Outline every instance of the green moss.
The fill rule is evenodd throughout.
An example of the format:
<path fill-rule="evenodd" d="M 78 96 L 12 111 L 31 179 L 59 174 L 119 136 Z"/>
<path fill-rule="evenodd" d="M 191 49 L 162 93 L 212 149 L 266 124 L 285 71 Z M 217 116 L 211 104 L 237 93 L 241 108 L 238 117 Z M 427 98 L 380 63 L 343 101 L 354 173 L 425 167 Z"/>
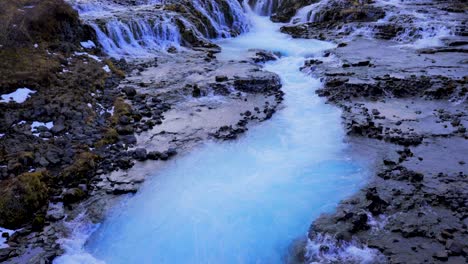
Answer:
<path fill-rule="evenodd" d="M 10 180 L 3 182 L 0 188 L 0 226 L 11 229 L 16 229 L 27 223 L 38 210 L 47 203 L 48 193 L 48 189 L 46 185 L 43 181 L 46 175 L 46 172 L 34 172 L 32 173 L 24 173 Z"/>
<path fill-rule="evenodd" d="M 35 216 L 32 222 L 32 229 L 35 231 L 41 231 L 43 229 L 45 222 L 45 218 L 43 214 L 39 214 Z"/>
<path fill-rule="evenodd" d="M 120 117 L 125 115 L 130 116 L 131 116 L 132 112 L 132 109 L 130 105 L 126 103 L 122 97 L 118 97 L 114 102 L 114 113 L 111 119 L 111 122 L 113 126 L 117 125 Z"/>
<path fill-rule="evenodd" d="M 96 147 L 100 147 L 116 143 L 118 141 L 119 137 L 118 133 L 117 133 L 116 129 L 112 128 L 108 128 L 104 134 L 102 139 L 98 141 L 95 145 Z"/>
<path fill-rule="evenodd" d="M 69 205 L 80 201 L 84 199 L 86 197 L 86 193 L 83 190 L 79 188 L 72 188 L 65 193 L 63 197 L 63 202 L 65 205 Z"/>
<path fill-rule="evenodd" d="M 63 181 L 67 184 L 71 185 L 79 183 L 83 181 L 83 180 L 87 182 L 88 178 L 95 169 L 97 164 L 96 164 L 98 156 L 90 152 L 83 152 L 76 156 L 75 161 L 68 167 L 63 171 L 62 176 Z"/>
<path fill-rule="evenodd" d="M 121 78 L 124 78 L 125 76 L 125 75 L 124 71 L 123 71 L 116 66 L 111 60 L 105 60 L 105 62 L 109 67 L 111 71 Z"/>

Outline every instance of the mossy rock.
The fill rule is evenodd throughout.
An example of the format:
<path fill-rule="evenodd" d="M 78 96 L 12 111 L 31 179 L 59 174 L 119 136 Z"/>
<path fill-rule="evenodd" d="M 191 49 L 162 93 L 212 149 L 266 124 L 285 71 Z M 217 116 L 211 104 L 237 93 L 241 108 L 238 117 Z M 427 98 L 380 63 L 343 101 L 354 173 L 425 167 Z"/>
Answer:
<path fill-rule="evenodd" d="M 64 205 L 69 205 L 78 202 L 82 200 L 87 196 L 85 192 L 82 189 L 78 188 L 72 188 L 64 193 L 63 197 L 63 201 Z"/>
<path fill-rule="evenodd" d="M 44 214 L 39 214 L 35 216 L 32 222 L 32 229 L 35 231 L 41 231 L 43 228 L 45 224 L 45 218 Z"/>
<path fill-rule="evenodd" d="M 112 125 L 117 125 L 120 117 L 125 115 L 127 116 L 131 116 L 133 111 L 132 112 L 132 107 L 127 103 L 125 101 L 122 97 L 118 97 L 114 102 L 114 113 L 111 120 Z"/>
<path fill-rule="evenodd" d="M 119 139 L 119 135 L 116 129 L 112 128 L 108 128 L 103 135 L 102 139 L 98 141 L 95 145 L 97 147 L 101 147 L 109 145 L 116 143 Z"/>
<path fill-rule="evenodd" d="M 87 181 L 93 172 L 96 168 L 97 164 L 98 156 L 90 152 L 82 152 L 76 156 L 75 161 L 68 167 L 63 171 L 62 176 L 63 181 L 68 185 L 72 185 Z"/>
<path fill-rule="evenodd" d="M 24 173 L 10 180 L 3 182 L 0 186 L 0 226 L 10 229 L 16 229 L 29 222 L 36 212 L 47 203 L 48 195 L 48 190 L 47 186 L 44 182 L 46 176 L 46 172 L 33 172 L 31 173 Z"/>

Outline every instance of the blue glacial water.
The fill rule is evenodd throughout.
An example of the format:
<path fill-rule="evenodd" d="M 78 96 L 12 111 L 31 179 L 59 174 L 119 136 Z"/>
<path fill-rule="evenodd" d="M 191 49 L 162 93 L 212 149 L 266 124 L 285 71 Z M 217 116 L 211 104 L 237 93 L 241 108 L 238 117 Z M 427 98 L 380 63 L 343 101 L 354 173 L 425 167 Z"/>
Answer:
<path fill-rule="evenodd" d="M 209 143 L 171 161 L 144 183 L 139 192 L 113 211 L 99 227 L 88 237 L 77 237 L 77 241 L 86 242 L 84 246 L 71 248 L 55 263 L 269 263 L 283 263 L 293 240 L 305 237 L 309 226 L 314 219 L 324 212 L 332 211 L 339 201 L 355 192 L 367 179 L 366 165 L 353 158 L 346 149 L 339 109 L 326 104 L 313 91 L 321 86 L 320 81 L 298 71 L 307 56 L 319 56 L 324 49 L 334 47 L 329 43 L 312 40 L 295 40 L 279 32 L 279 25 L 271 23 L 268 19 L 251 15 L 253 23 L 251 31 L 239 37 L 219 42 L 224 51 L 219 55 L 220 59 L 240 58 L 247 49 L 258 48 L 282 52 L 283 58 L 265 65 L 265 69 L 280 74 L 285 94 L 284 108 L 277 112 L 272 119 L 250 129 L 244 136 L 233 142 Z"/>

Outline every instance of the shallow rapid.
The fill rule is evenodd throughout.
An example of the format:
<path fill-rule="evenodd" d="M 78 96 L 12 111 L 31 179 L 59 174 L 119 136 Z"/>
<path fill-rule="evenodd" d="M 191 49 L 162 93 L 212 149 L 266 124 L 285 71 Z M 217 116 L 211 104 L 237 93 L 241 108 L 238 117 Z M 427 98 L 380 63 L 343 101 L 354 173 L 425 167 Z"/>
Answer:
<path fill-rule="evenodd" d="M 313 91 L 321 86 L 320 80 L 310 77 L 299 71 L 306 57 L 320 56 L 321 51 L 331 48 L 333 44 L 312 40 L 296 40 L 279 32 L 279 25 L 271 23 L 267 18 L 251 15 L 252 25 L 251 31 L 236 38 L 218 42 L 223 50 L 218 59 L 240 59 L 248 49 L 259 48 L 282 53 L 281 59 L 266 64 L 264 69 L 276 73 L 281 77 L 285 94 L 284 109 L 279 110 L 272 119 L 252 128 L 238 140 L 231 142 L 211 142 L 169 162 L 162 170 L 155 171 L 138 193 L 116 208 L 89 238 L 77 237 L 77 241 L 87 241 L 84 247 L 79 249 L 71 247 L 56 263 L 80 263 L 85 262 L 124 263 L 284 263 L 291 246 L 296 239 L 305 238 L 310 223 L 321 213 L 333 210 L 338 202 L 358 189 L 367 177 L 366 166 L 351 156 L 345 143 L 339 110 L 323 102 Z M 84 233 L 91 231 L 85 228 Z"/>

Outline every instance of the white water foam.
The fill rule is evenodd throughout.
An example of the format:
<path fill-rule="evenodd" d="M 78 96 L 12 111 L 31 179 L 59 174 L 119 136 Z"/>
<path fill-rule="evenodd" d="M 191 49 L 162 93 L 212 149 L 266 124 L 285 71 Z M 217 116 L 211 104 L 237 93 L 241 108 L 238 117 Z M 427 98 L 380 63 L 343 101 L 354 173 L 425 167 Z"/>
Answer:
<path fill-rule="evenodd" d="M 318 234 L 314 240 L 307 239 L 306 252 L 305 256 L 309 263 L 336 263 L 359 264 L 373 264 L 382 263 L 381 257 L 378 250 L 372 249 L 355 241 L 348 242 L 338 241 L 331 236 Z"/>
<path fill-rule="evenodd" d="M 65 227 L 69 230 L 70 234 L 68 238 L 63 238 L 58 241 L 61 245 L 61 247 L 65 250 L 66 254 L 57 258 L 52 262 L 55 264 L 105 264 L 105 262 L 98 259 L 88 253 L 84 250 L 84 246 L 89 237 L 99 226 L 98 224 L 93 224 L 88 221 L 84 220 L 86 218 L 85 214 L 81 214 L 73 220 L 65 223 Z"/>

